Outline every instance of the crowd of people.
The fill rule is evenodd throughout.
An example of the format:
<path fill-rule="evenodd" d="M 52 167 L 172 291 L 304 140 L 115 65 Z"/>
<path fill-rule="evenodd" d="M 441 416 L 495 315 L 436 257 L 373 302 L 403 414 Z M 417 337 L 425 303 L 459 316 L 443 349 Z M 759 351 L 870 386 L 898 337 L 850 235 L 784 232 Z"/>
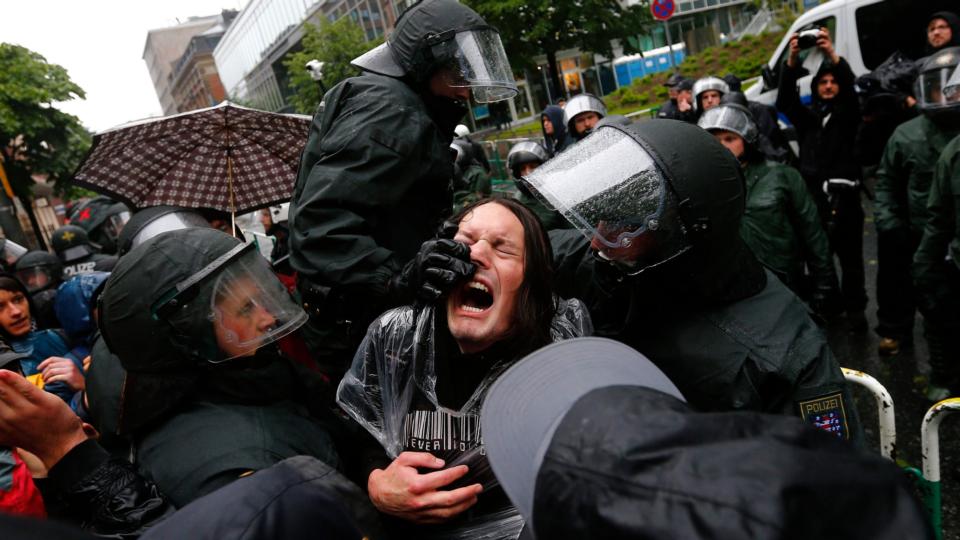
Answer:
<path fill-rule="evenodd" d="M 602 100 L 584 93 L 542 111 L 543 141 L 521 141 L 510 150 L 506 163 L 517 184 L 512 197 L 493 194 L 485 152 L 461 124 L 467 102 L 498 103 L 518 93 L 499 35 L 474 11 L 454 0 L 422 0 L 406 11 L 387 41 L 352 61 L 363 72 L 327 92 L 314 117 L 290 203 L 262 210 L 262 225 L 277 241 L 268 257 L 210 213 L 179 207 L 130 208 L 101 196 L 79 205 L 53 237 L 54 253 L 27 251 L 5 240 L 0 295 L 0 526 L 5 538 L 446 538 L 926 538 L 934 533 L 896 466 L 863 448 L 863 430 L 851 393 L 818 320 L 841 316 L 864 332 L 863 213 L 865 96 L 824 28 L 813 45 L 824 55 L 805 106 L 797 91 L 799 40 L 792 37 L 776 108 L 746 101 L 735 78 L 668 79 L 671 97 L 656 119 L 636 123 L 608 114 Z M 930 19 L 930 55 L 915 63 L 916 93 L 893 96 L 905 108 L 877 156 L 876 212 L 880 241 L 880 353 L 893 355 L 910 341 L 915 308 L 922 312 L 931 355 L 930 399 L 960 391 L 951 332 L 958 327 L 960 228 L 954 205 L 960 157 L 960 47 L 955 47 L 956 16 L 941 12 Z M 795 126 L 800 151 L 796 156 L 778 124 L 778 111 Z"/>

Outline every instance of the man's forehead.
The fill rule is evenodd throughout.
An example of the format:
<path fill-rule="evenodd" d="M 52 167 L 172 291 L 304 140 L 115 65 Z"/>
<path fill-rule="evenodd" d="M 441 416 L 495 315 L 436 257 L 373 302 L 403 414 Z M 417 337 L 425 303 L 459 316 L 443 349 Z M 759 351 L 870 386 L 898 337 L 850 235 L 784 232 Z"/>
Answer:
<path fill-rule="evenodd" d="M 517 217 L 508 208 L 496 203 L 488 203 L 477 207 L 465 215 L 459 224 L 459 233 L 474 235 L 481 234 L 487 234 L 514 241 L 522 241 L 523 235 L 523 226 Z"/>

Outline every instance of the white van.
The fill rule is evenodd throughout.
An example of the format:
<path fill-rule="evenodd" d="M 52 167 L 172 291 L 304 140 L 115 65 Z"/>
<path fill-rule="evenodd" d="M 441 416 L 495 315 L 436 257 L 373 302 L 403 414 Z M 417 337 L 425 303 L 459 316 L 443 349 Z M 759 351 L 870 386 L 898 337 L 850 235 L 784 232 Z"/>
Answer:
<path fill-rule="evenodd" d="M 776 99 L 781 67 L 789 54 L 789 37 L 800 29 L 809 26 L 829 28 L 836 50 L 848 63 L 856 76 L 870 72 L 897 50 L 914 59 L 924 56 L 926 48 L 926 25 L 931 14 L 940 11 L 960 12 L 960 3 L 956 0 L 832 0 L 805 12 L 792 24 L 763 70 L 762 82 L 750 87 L 745 93 L 749 100 L 773 105 Z M 800 51 L 800 58 L 810 74 L 797 80 L 801 97 L 806 103 L 810 96 L 810 81 L 824 57 L 818 49 L 811 48 Z"/>

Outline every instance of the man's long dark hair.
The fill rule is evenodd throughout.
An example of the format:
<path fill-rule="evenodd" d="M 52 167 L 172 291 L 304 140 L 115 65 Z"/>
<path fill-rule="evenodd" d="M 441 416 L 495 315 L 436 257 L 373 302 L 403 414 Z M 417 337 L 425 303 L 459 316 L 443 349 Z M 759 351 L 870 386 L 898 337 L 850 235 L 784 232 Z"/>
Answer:
<path fill-rule="evenodd" d="M 484 198 L 467 206 L 452 219 L 457 224 L 476 208 L 486 204 L 498 204 L 512 212 L 519 220 L 523 228 L 524 244 L 524 278 L 518 294 L 516 309 L 516 319 L 508 339 L 518 351 L 525 354 L 551 343 L 550 327 L 557 308 L 553 293 L 553 273 L 552 250 L 549 237 L 538 217 L 526 206 L 512 199 L 502 198 Z"/>

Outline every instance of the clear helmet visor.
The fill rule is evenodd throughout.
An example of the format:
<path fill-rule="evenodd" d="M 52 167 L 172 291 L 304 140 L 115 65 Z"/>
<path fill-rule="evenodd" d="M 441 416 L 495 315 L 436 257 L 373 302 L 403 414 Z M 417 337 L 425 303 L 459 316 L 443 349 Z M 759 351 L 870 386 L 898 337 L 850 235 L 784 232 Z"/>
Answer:
<path fill-rule="evenodd" d="M 20 245 L 8 239 L 3 239 L 2 252 L 3 261 L 8 267 L 12 268 L 20 257 L 22 257 L 28 251 L 26 247 Z"/>
<path fill-rule="evenodd" d="M 51 272 L 50 268 L 42 266 L 32 267 L 16 271 L 16 275 L 19 281 L 23 283 L 29 293 L 33 293 L 44 289 L 54 283 L 54 277 Z"/>
<path fill-rule="evenodd" d="M 453 87 L 471 87 L 473 99 L 482 104 L 510 99 L 518 94 L 518 89 L 499 34 L 491 29 L 482 29 L 457 32 L 454 38 L 434 45 L 432 51 L 435 57 L 450 59 L 448 66 L 451 71 L 448 83 Z"/>
<path fill-rule="evenodd" d="M 109 238 L 114 241 L 119 237 L 120 233 L 125 225 L 131 218 L 131 212 L 127 211 L 125 211 L 109 216 L 103 226 L 104 231 Z"/>
<path fill-rule="evenodd" d="M 918 105 L 921 109 L 929 110 L 960 105 L 956 99 L 956 93 L 947 91 L 950 86 L 949 82 L 954 71 L 954 66 L 922 72 L 918 77 L 916 90 Z"/>
<path fill-rule="evenodd" d="M 308 315 L 293 300 L 284 286 L 273 273 L 265 259 L 256 250 L 247 250 L 238 258 L 223 267 L 207 286 L 212 287 L 209 309 L 209 319 L 213 325 L 217 343 L 221 355 L 217 362 L 253 355 L 258 348 L 278 340 L 292 332 L 306 322 Z"/>
<path fill-rule="evenodd" d="M 960 64 L 953 71 L 950 77 L 944 87 L 944 96 L 948 103 L 960 104 Z"/>
<path fill-rule="evenodd" d="M 210 224 L 201 216 L 192 212 L 184 211 L 186 212 L 176 212 L 165 214 L 161 216 L 142 227 L 140 231 L 133 237 L 129 250 L 132 250 L 141 244 L 154 237 L 164 232 L 195 227 L 200 227 L 209 228 Z"/>
<path fill-rule="evenodd" d="M 675 201 L 662 172 L 644 148 L 630 136 L 617 128 L 606 125 L 577 144 L 539 167 L 524 179 L 533 192 L 551 207 L 557 209 L 589 239 L 593 248 L 603 257 L 631 267 L 647 267 L 672 258 L 686 249 Z"/>
<path fill-rule="evenodd" d="M 94 253 L 94 250 L 87 244 L 82 244 L 68 248 L 61 253 L 60 254 L 62 260 L 67 263 L 70 263 L 88 256 Z"/>
<path fill-rule="evenodd" d="M 722 105 L 705 111 L 699 120 L 698 125 L 702 128 L 708 131 L 717 130 L 723 130 L 733 132 L 740 136 L 749 143 L 755 142 L 758 135 L 758 130 L 753 120 L 747 112 L 735 107 Z"/>

